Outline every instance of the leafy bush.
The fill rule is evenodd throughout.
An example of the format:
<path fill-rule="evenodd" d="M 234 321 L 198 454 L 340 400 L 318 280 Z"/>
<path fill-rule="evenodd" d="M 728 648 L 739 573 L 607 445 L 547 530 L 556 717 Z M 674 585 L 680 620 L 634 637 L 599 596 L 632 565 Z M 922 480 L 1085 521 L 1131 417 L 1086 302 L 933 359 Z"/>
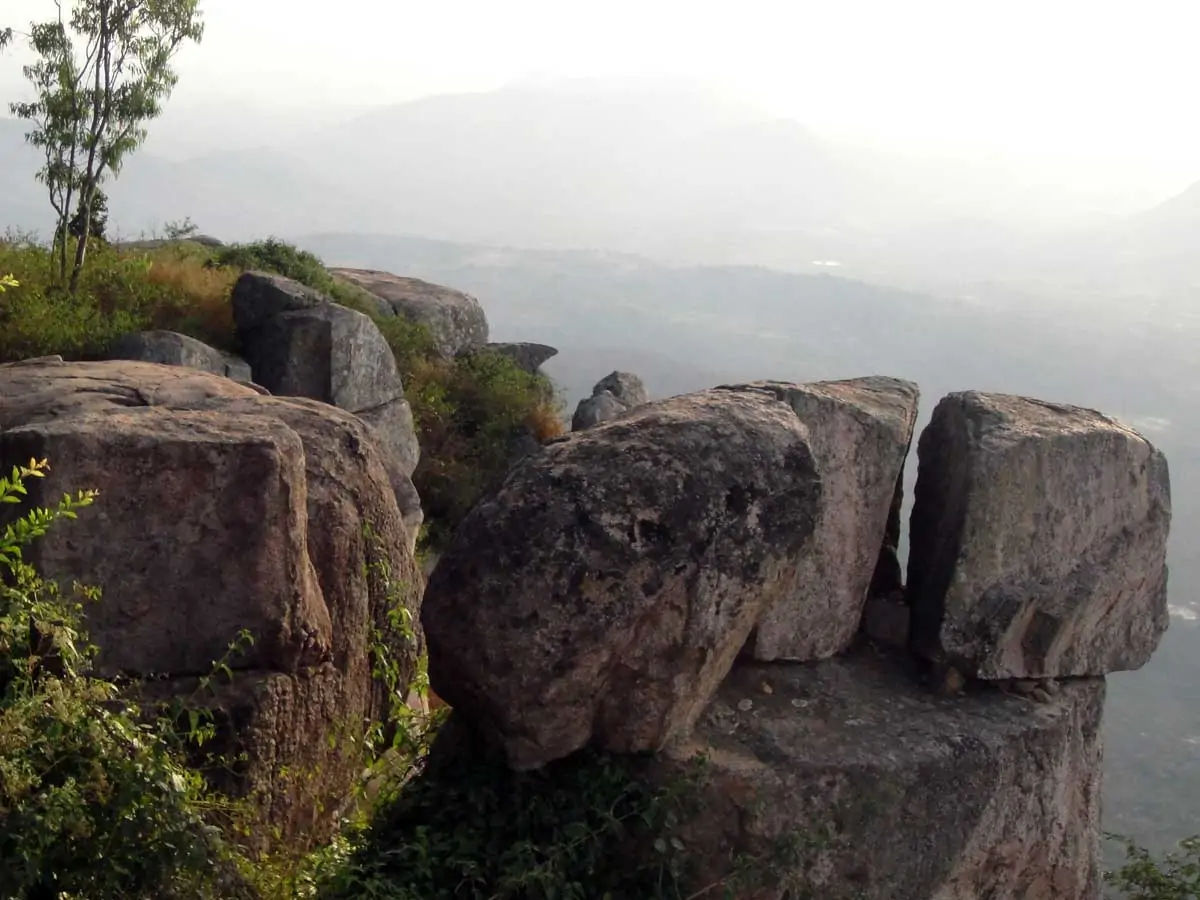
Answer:
<path fill-rule="evenodd" d="M 148 721 L 122 698 L 114 684 L 90 674 L 94 652 L 82 630 L 82 600 L 95 595 L 82 589 L 67 598 L 23 561 L 23 550 L 61 518 L 72 518 L 96 497 L 93 491 L 65 497 L 54 507 L 33 509 L 0 531 L 0 896 L 16 898 L 170 898 L 232 896 L 238 892 L 219 835 L 199 818 L 207 800 L 200 776 L 184 767 L 171 752 L 160 720 Z M 9 478 L 0 478 L 0 504 L 18 503 L 26 492 L 25 481 L 44 474 L 45 461 L 14 468 Z"/>
<path fill-rule="evenodd" d="M 231 270 L 207 270 L 200 259 L 169 252 L 126 251 L 96 241 L 74 296 L 56 284 L 55 264 L 45 249 L 30 242 L 0 243 L 0 270 L 12 272 L 20 283 L 0 301 L 0 362 L 58 353 L 68 359 L 101 358 L 114 339 L 130 331 L 160 328 L 179 330 L 224 347 L 233 345 L 234 336 L 229 306 L 229 289 L 236 274 Z"/>
<path fill-rule="evenodd" d="M 1200 835 L 1190 837 L 1180 842 L 1179 851 L 1167 853 L 1157 860 L 1150 852 L 1127 839 L 1114 835 L 1108 835 L 1112 839 L 1120 841 L 1124 846 L 1127 860 L 1119 869 L 1105 873 L 1105 882 L 1120 891 L 1119 896 L 1132 900 L 1200 900 Z"/>
<path fill-rule="evenodd" d="M 669 786 L 653 786 L 638 772 L 639 760 L 585 751 L 532 772 L 512 772 L 500 757 L 472 748 L 461 753 L 457 748 L 404 786 L 365 829 L 347 836 L 319 873 L 317 896 L 326 900 L 385 898 L 392 900 L 433 900 L 437 898 L 549 900 L 556 898 L 684 898 L 685 848 L 672 832 L 690 810 L 701 768 Z"/>
<path fill-rule="evenodd" d="M 449 361 L 427 360 L 412 372 L 405 388 L 418 424 L 423 457 L 413 477 L 430 523 L 426 536 L 427 545 L 435 549 L 445 543 L 455 527 L 484 494 L 498 487 L 515 458 L 563 430 L 552 383 L 546 377 L 526 372 L 507 357 L 489 350 Z"/>

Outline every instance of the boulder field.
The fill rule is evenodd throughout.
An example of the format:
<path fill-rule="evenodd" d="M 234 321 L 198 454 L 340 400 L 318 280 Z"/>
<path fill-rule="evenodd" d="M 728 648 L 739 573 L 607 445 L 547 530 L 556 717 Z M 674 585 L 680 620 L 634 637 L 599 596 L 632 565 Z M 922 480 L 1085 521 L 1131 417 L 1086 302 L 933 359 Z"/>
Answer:
<path fill-rule="evenodd" d="M 902 470 L 916 418 L 917 389 L 907 382 L 877 377 L 811 384 L 753 383 L 644 403 L 560 439 L 517 465 L 500 491 L 472 510 L 431 576 L 422 607 L 433 687 L 455 707 L 454 719 L 523 770 L 561 759 L 586 745 L 651 756 L 653 775 L 667 785 L 699 757 L 705 760 L 697 814 L 680 827 L 698 889 L 725 884 L 748 858 L 761 870 L 750 900 L 811 896 L 838 898 L 1098 898 L 1100 730 L 1106 673 L 1142 666 L 1166 629 L 1165 552 L 1170 506 L 1166 461 L 1145 438 L 1095 411 L 996 394 L 959 393 L 942 400 L 921 437 L 907 586 L 901 585 L 897 548 Z"/>
<path fill-rule="evenodd" d="M 186 696 L 244 628 L 256 639 L 229 661 L 235 677 L 213 695 L 227 746 L 246 760 L 222 786 L 255 799 L 263 821 L 296 846 L 327 836 L 360 766 L 343 737 L 361 735 L 389 702 L 370 672 L 374 641 L 401 603 L 415 627 L 386 637 L 405 681 L 426 646 L 432 687 L 454 707 L 453 723 L 504 754 L 511 768 L 533 769 L 589 746 L 641 757 L 664 784 L 701 756 L 706 762 L 697 815 L 680 826 L 698 891 L 722 882 L 747 858 L 764 867 L 749 900 L 804 896 L 1016 900 L 1098 897 L 1100 736 L 1105 674 L 1144 665 L 1166 628 L 1165 547 L 1171 512 L 1166 460 L 1145 438 L 1097 412 L 1025 398 L 969 392 L 943 398 L 920 438 L 906 585 L 898 558 L 902 473 L 917 417 L 917 386 L 882 376 L 806 384 L 750 382 L 654 401 L 620 372 L 596 385 L 622 407 L 529 455 L 464 519 L 422 593 L 403 488 L 417 451 L 405 444 L 403 388 L 370 320 L 286 281 L 254 273 L 240 281 L 234 307 L 254 385 L 223 376 L 232 362 L 171 338 L 151 337 L 125 350 L 174 362 L 32 360 L 0 367 L 0 464 L 49 457 L 53 473 L 30 490 L 36 503 L 82 488 L 99 488 L 101 500 L 35 546 L 29 559 L 50 577 L 99 585 L 103 599 L 86 613 L 103 674 L 142 677 L 151 695 Z"/>

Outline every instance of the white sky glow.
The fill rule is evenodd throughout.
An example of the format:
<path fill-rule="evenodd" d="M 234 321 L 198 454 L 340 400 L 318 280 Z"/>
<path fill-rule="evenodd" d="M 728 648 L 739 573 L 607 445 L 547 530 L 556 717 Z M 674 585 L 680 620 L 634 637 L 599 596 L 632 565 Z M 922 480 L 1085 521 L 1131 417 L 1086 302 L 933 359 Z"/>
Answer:
<path fill-rule="evenodd" d="M 1170 193 L 1200 177 L 1200 117 L 1195 114 L 1200 83 L 1200 56 L 1193 47 L 1200 28 L 1200 5 L 1189 0 L 1005 0 L 840 0 L 836 2 L 624 0 L 587 3 L 576 0 L 421 0 L 341 0 L 335 4 L 298 0 L 201 0 L 208 31 L 202 46 L 186 49 L 179 61 L 181 81 L 171 105 L 201 107 L 234 99 L 284 109 L 382 105 L 436 93 L 488 90 L 532 74 L 551 76 L 673 75 L 695 79 L 780 116 L 798 119 L 818 131 L 946 153 L 996 152 L 1094 167 L 1097 178 L 1118 175 L 1148 190 Z M 0 0 L 0 24 L 21 25 L 53 13 L 53 0 Z M 19 52 L 0 57 L 0 102 L 21 92 Z"/>

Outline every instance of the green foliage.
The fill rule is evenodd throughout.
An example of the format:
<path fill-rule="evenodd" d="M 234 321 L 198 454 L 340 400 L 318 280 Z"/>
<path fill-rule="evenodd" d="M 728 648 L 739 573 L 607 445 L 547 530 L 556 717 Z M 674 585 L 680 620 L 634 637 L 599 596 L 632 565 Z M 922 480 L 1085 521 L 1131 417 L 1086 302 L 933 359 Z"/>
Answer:
<path fill-rule="evenodd" d="M 587 750 L 533 772 L 515 773 L 499 758 L 472 747 L 424 771 L 405 785 L 367 828 L 348 836 L 319 876 L 317 896 L 326 900 L 385 898 L 392 900 L 433 900 L 437 898 L 539 900 L 578 898 L 686 898 L 685 846 L 674 832 L 689 814 L 702 766 L 668 787 L 653 786 L 639 771 L 640 761 Z"/>
<path fill-rule="evenodd" d="M 114 684 L 91 674 L 93 651 L 82 630 L 82 603 L 96 594 L 78 587 L 68 598 L 24 561 L 23 551 L 58 520 L 71 518 L 97 496 L 87 490 L 47 508 L 36 508 L 8 523 L 0 534 L 0 896 L 18 898 L 172 898 L 236 895 L 219 836 L 199 818 L 206 799 L 200 776 L 181 765 L 170 751 L 157 721 L 147 721 L 118 692 Z M 43 476 L 45 461 L 14 468 L 9 478 L 0 478 L 0 504 L 18 504 L 26 496 L 26 481 Z"/>
<path fill-rule="evenodd" d="M 414 478 L 430 523 L 425 538 L 434 549 L 445 542 L 458 523 L 484 494 L 500 485 L 523 441 L 534 444 L 556 435 L 562 430 L 553 386 L 544 376 L 526 373 L 509 358 L 495 352 L 485 351 L 450 361 L 427 361 L 405 385 L 419 427 L 422 457 Z"/>
<path fill-rule="evenodd" d="M 168 253 L 127 252 L 108 245 L 96 244 L 73 297 L 57 283 L 57 264 L 48 257 L 44 249 L 32 243 L 0 243 L 0 271 L 13 272 L 21 283 L 0 300 L 0 362 L 58 353 L 68 359 L 100 358 L 114 339 L 130 331 L 158 328 L 179 330 L 223 347 L 231 346 L 233 339 L 228 295 L 233 276 L 228 270 L 205 270 L 200 262 L 170 260 Z"/>
<path fill-rule="evenodd" d="M 145 122 L 157 116 L 178 79 L 170 62 L 185 41 L 199 41 L 203 31 L 196 0 L 75 0 L 66 19 L 60 5 L 57 20 L 31 24 L 29 43 L 38 59 L 23 69 L 35 92 L 35 100 L 9 104 L 13 114 L 33 123 L 26 139 L 43 153 L 44 163 L 36 176 L 46 186 L 56 218 L 56 282 L 75 294 L 90 242 L 76 239 L 72 253 L 67 253 L 71 222 L 91 224 L 93 204 L 104 178 L 118 172 L 125 158 L 146 138 Z M 68 255 L 74 256 L 68 280 Z"/>
<path fill-rule="evenodd" d="M 1127 860 L 1118 870 L 1105 872 L 1105 882 L 1120 891 L 1119 896 L 1132 900 L 1200 900 L 1200 835 L 1190 837 L 1180 842 L 1179 851 L 1166 853 L 1157 860 L 1149 851 L 1118 835 L 1107 835 L 1110 839 L 1122 842 Z"/>

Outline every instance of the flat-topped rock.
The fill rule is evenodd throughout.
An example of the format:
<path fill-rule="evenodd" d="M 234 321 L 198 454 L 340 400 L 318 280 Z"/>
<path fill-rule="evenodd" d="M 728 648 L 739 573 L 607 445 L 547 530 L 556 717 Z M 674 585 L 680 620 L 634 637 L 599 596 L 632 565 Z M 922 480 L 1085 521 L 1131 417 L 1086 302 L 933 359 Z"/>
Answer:
<path fill-rule="evenodd" d="M 724 390 L 687 395 L 642 406 L 622 418 L 551 443 L 515 468 L 497 494 L 484 500 L 464 520 L 430 578 L 423 609 L 433 689 L 505 750 L 512 765 L 525 769 L 564 756 L 590 742 L 618 751 L 654 750 L 687 726 L 728 670 L 762 611 L 793 586 L 795 569 L 817 513 L 821 490 L 805 429 L 788 405 L 761 391 Z"/>
<path fill-rule="evenodd" d="M 796 385 L 762 381 L 748 386 L 768 392 L 789 405 L 808 429 L 809 439 L 824 488 L 812 539 L 807 545 L 792 591 L 768 610 L 758 624 L 750 649 L 756 659 L 812 660 L 829 656 L 846 648 L 858 631 L 867 594 L 882 554 L 894 557 L 896 536 L 888 533 L 889 516 L 902 489 L 903 467 L 915 425 L 919 392 L 915 384 L 891 378 L 872 377 Z"/>
<path fill-rule="evenodd" d="M 376 270 L 348 268 L 331 268 L 329 272 L 364 289 L 376 297 L 384 314 L 405 316 L 427 328 L 441 354 L 448 358 L 482 348 L 488 343 L 488 323 L 482 307 L 474 297 L 461 291 L 413 278 Z"/>
<path fill-rule="evenodd" d="M 491 342 L 486 345 L 486 349 L 503 355 L 512 360 L 523 370 L 532 374 L 538 372 L 542 364 L 558 354 L 557 348 L 544 344 L 528 342 Z"/>
<path fill-rule="evenodd" d="M 1167 465 L 1164 456 L 1136 432 L 1094 411 L 1014 396 L 968 392 L 949 395 L 940 402 L 919 443 L 919 473 L 911 525 L 908 590 L 913 611 L 912 638 L 917 651 L 981 679 L 1096 675 L 1141 667 L 1149 658 L 1167 626 L 1165 554 L 1171 507 Z"/>
<path fill-rule="evenodd" d="M 738 664 L 698 720 L 694 734 L 667 749 L 676 767 L 703 753 L 708 760 L 697 814 L 682 827 L 698 885 L 727 884 L 744 900 L 775 900 L 800 896 L 872 900 L 900 898 L 1023 900 L 1030 898 L 1098 898 L 1100 743 L 1103 679 L 1069 680 L 1047 703 L 985 687 L 956 697 L 938 697 L 917 686 L 903 663 L 868 651 L 819 662 L 800 664 Z M 737 857 L 752 861 L 739 882 L 730 861 Z"/>

